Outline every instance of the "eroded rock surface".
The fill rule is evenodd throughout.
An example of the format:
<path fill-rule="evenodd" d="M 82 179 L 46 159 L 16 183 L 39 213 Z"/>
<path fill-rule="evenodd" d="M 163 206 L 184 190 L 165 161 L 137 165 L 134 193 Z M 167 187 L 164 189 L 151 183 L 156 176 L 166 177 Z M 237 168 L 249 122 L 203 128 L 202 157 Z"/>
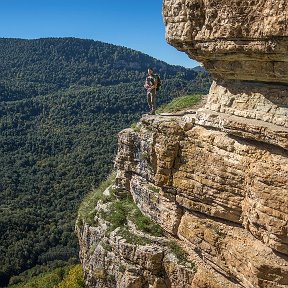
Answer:
<path fill-rule="evenodd" d="M 138 288 L 145 287 L 162 288 L 197 287 L 201 288 L 206 287 L 216 288 L 225 287 L 229 288 L 241 286 L 231 286 L 225 277 L 214 272 L 209 266 L 202 262 L 198 255 L 190 253 L 189 259 L 183 254 L 182 249 L 174 240 L 168 237 L 151 235 L 150 233 L 138 230 L 131 219 L 120 227 L 113 227 L 113 221 L 119 219 L 114 216 L 109 219 L 109 214 L 113 214 L 115 206 L 120 204 L 127 205 L 127 195 L 121 199 L 111 199 L 105 198 L 97 202 L 93 223 L 86 223 L 88 219 L 78 218 L 78 224 L 76 227 L 80 245 L 80 259 L 83 265 L 85 278 L 86 287 L 104 288 L 121 287 Z M 133 210 L 137 206 L 133 205 L 129 208 Z"/>
<path fill-rule="evenodd" d="M 144 116 L 136 130 L 126 129 L 120 133 L 118 154 L 115 162 L 118 173 L 116 182 L 120 185 L 125 181 L 125 190 L 128 187 L 138 207 L 174 237 L 179 237 L 192 253 L 198 252 L 202 259 L 222 275 L 226 276 L 232 286 L 242 285 L 244 287 L 288 287 L 288 244 L 287 240 L 288 200 L 288 163 L 287 150 L 278 145 L 257 141 L 259 135 L 253 139 L 246 139 L 244 134 L 238 134 L 233 131 L 210 128 L 210 124 L 205 128 L 205 122 L 199 125 L 201 110 L 194 114 L 187 114 L 181 117 L 153 116 Z M 247 122 L 244 130 L 252 134 L 251 126 Z M 127 159 L 127 155 L 134 156 Z"/>
<path fill-rule="evenodd" d="M 288 42 L 288 0 L 231 0 L 227 1 L 209 0 L 164 0 L 163 11 L 166 27 L 166 40 L 178 49 L 187 52 L 190 57 L 203 63 L 212 75 L 218 78 L 285 83 L 288 83 L 288 62 L 287 58 Z"/>
<path fill-rule="evenodd" d="M 81 249 L 81 257 L 89 287 L 121 287 L 234 288 L 238 287 L 253 288 L 288 288 L 288 7 L 288 0 L 233 0 L 229 1 L 207 0 L 163 0 L 163 10 L 167 41 L 178 49 L 185 52 L 192 58 L 201 62 L 214 78 L 205 106 L 192 113 L 187 112 L 174 116 L 144 116 L 134 129 L 126 129 L 119 134 L 117 156 L 114 164 L 117 170 L 116 184 L 117 190 L 129 192 L 142 212 L 162 227 L 167 233 L 160 242 L 154 242 L 154 247 L 127 243 L 125 239 L 115 237 L 117 231 L 107 235 L 100 219 L 94 228 L 86 224 L 78 230 Z M 179 264 L 167 251 L 165 242 L 174 239 L 197 265 L 197 272 Z M 103 245 L 108 242 L 112 246 L 111 251 L 103 253 Z"/>

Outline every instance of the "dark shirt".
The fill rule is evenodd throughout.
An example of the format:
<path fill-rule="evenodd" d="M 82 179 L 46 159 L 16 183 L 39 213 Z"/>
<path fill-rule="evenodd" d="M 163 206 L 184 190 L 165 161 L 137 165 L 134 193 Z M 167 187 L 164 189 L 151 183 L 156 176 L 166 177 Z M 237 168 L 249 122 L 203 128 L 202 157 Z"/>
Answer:
<path fill-rule="evenodd" d="M 156 82 L 156 79 L 154 74 L 150 75 L 149 74 L 146 78 L 145 85 L 144 85 L 147 90 L 147 91 L 151 91 L 152 89 L 150 87 L 154 86 Z M 152 88 L 154 89 L 157 87 Z"/>

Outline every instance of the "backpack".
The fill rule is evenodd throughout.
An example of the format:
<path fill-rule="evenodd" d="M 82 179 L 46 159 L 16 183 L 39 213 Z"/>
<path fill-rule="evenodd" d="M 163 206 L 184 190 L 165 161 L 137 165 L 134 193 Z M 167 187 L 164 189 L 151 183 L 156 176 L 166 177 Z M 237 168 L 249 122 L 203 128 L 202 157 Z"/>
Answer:
<path fill-rule="evenodd" d="M 157 83 L 156 81 L 157 84 L 156 91 L 160 91 L 159 90 L 161 86 L 161 80 L 159 75 L 157 73 L 155 76 Z"/>

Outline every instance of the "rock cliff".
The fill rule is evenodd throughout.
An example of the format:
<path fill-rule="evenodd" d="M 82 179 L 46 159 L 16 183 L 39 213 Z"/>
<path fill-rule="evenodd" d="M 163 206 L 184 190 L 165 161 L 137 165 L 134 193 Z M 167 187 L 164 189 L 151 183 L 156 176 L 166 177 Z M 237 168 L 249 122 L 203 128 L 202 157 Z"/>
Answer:
<path fill-rule="evenodd" d="M 113 191 L 108 190 L 109 200 L 100 199 L 93 214 L 94 224 L 89 224 L 82 219 L 78 232 L 81 249 L 80 253 L 89 287 L 187 287 L 196 288 L 245 287 L 250 288 L 265 287 L 288 287 L 288 85 L 288 0 L 235 0 L 231 1 L 203 0 L 164 0 L 163 7 L 167 41 L 193 58 L 201 62 L 214 78 L 205 106 L 192 113 L 191 111 L 178 116 L 145 115 L 134 129 L 129 128 L 119 134 L 118 153 L 115 162 L 117 173 Z M 107 217 L 116 213 L 120 203 L 130 195 L 138 207 L 123 209 L 125 233 L 115 226 L 115 217 Z M 139 224 L 136 215 L 131 212 L 135 208 L 161 226 L 163 233 L 156 236 Z"/>
<path fill-rule="evenodd" d="M 166 27 L 166 40 L 180 50 L 187 52 L 189 56 L 203 63 L 213 76 L 228 79 L 247 80 L 284 83 L 288 83 L 288 62 L 287 58 L 288 32 L 288 17 L 287 0 L 205 0 L 164 0 L 163 11 Z"/>

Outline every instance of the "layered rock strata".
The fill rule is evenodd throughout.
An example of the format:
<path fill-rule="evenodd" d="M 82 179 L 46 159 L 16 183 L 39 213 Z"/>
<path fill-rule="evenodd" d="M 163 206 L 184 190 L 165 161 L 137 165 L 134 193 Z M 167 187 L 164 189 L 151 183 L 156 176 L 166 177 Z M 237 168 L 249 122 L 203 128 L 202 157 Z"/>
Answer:
<path fill-rule="evenodd" d="M 186 52 L 192 58 L 202 62 L 208 71 L 216 78 L 282 83 L 286 84 L 288 80 L 288 61 L 287 57 L 288 43 L 288 17 L 287 0 L 226 0 L 222 1 L 216 0 L 163 0 L 163 12 L 166 28 L 166 40 L 178 49 Z"/>
<path fill-rule="evenodd" d="M 249 123 L 242 124 L 242 130 L 250 132 L 253 139 L 247 139 L 240 133 L 234 133 L 239 124 L 235 125 L 231 122 L 231 133 L 215 124 L 206 125 L 203 116 L 205 110 L 194 114 L 187 114 L 181 117 L 153 116 L 144 116 L 136 130 L 128 129 L 120 133 L 118 154 L 116 160 L 118 187 L 128 188 L 141 211 L 150 217 L 176 238 L 181 239 L 191 253 L 198 253 L 203 261 L 229 280 L 232 287 L 288 287 L 288 244 L 287 240 L 288 200 L 288 151 L 279 145 L 257 141 L 265 131 L 253 134 Z M 274 143 L 279 143 L 277 136 Z"/>
<path fill-rule="evenodd" d="M 118 243 L 113 233 L 105 236 L 94 236 L 94 241 L 88 243 L 86 234 L 101 235 L 87 224 L 79 232 L 82 260 L 90 287 L 173 287 L 210 288 L 214 287 L 279 288 L 288 288 L 288 87 L 288 0 L 236 0 L 228 1 L 206 0 L 163 0 L 163 10 L 167 41 L 178 49 L 185 52 L 192 58 L 201 62 L 214 78 L 205 106 L 192 113 L 187 112 L 177 116 L 143 116 L 136 129 L 126 129 L 119 134 L 118 151 L 115 163 L 117 171 L 116 188 L 131 194 L 140 210 L 163 228 L 167 234 L 153 244 L 163 259 L 157 262 L 160 274 L 147 273 L 148 255 L 154 254 L 146 247 L 134 247 L 132 254 L 127 257 L 113 244 L 112 256 L 98 251 L 95 255 L 89 250 L 92 244 L 102 246 L 100 238 L 111 243 Z M 165 241 L 173 238 L 188 254 L 190 260 L 197 264 L 197 271 L 180 273 L 167 267 L 164 260 L 168 252 Z M 105 267 L 113 274 L 117 281 L 112 283 L 97 281 L 91 275 L 100 267 Z M 133 262 L 137 267 L 135 274 L 121 274 L 113 265 L 124 261 L 128 266 Z M 135 261 L 134 255 L 140 249 L 144 259 Z M 138 277 L 143 282 L 132 282 Z M 177 265 L 176 271 L 184 271 Z"/>
<path fill-rule="evenodd" d="M 169 43 L 202 63 L 214 78 L 205 107 L 197 111 L 194 123 L 208 130 L 207 139 L 197 134 L 193 135 L 202 143 L 213 145 L 205 155 L 210 158 L 211 151 L 215 145 L 223 151 L 223 144 L 229 150 L 215 159 L 224 170 L 218 171 L 205 161 L 202 166 L 192 160 L 181 166 L 180 171 L 201 171 L 201 167 L 205 167 L 208 173 L 214 175 L 209 188 L 198 193 L 192 188 L 192 199 L 188 201 L 183 200 L 181 194 L 178 198 L 181 205 L 211 216 L 225 219 L 232 222 L 239 223 L 266 246 L 279 253 L 288 254 L 288 226 L 287 222 L 288 182 L 287 178 L 288 138 L 288 76 L 287 72 L 288 58 L 288 19 L 287 0 L 265 1 L 238 0 L 230 1 L 199 0 L 175 1 L 164 0 L 163 11 L 166 27 L 166 38 Z M 221 179 L 222 183 L 218 186 L 214 184 L 214 179 Z M 194 187 L 193 181 L 189 181 L 186 188 Z M 213 138 L 218 144 L 209 143 L 209 137 Z M 235 139 L 241 145 L 235 147 Z M 222 140 L 219 132 L 224 133 Z M 205 158 L 203 153 L 200 162 Z M 228 184 L 230 179 L 234 184 Z M 233 192 L 229 191 L 233 186 Z"/>
<path fill-rule="evenodd" d="M 171 287 L 175 288 L 182 287 L 209 287 L 218 288 L 223 287 L 232 288 L 228 280 L 221 275 L 217 275 L 209 266 L 201 264 L 201 260 L 199 256 L 190 254 L 188 259 L 187 254 L 182 252 L 182 248 L 173 240 L 168 237 L 151 235 L 150 233 L 141 231 L 137 228 L 133 222 L 133 217 L 129 219 L 127 224 L 120 227 L 114 227 L 110 220 L 114 221 L 117 213 L 111 218 L 108 216 L 114 213 L 114 206 L 124 201 L 125 206 L 126 196 L 122 195 L 122 199 L 112 199 L 99 200 L 95 208 L 95 216 L 92 223 L 87 224 L 87 219 L 79 217 L 76 229 L 78 235 L 80 246 L 80 259 L 83 265 L 86 285 L 90 287 L 100 288 L 125 287 L 135 288 L 146 287 L 160 288 Z"/>

